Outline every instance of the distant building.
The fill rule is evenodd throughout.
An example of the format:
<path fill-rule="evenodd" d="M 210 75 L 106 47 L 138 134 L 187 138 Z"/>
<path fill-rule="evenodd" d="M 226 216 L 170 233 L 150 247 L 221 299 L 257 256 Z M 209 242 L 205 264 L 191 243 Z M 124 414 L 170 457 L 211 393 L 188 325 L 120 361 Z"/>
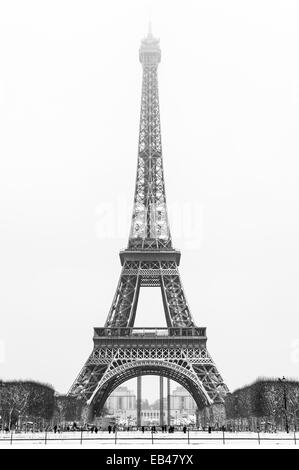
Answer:
<path fill-rule="evenodd" d="M 170 396 L 170 410 L 175 413 L 176 411 L 179 413 L 187 412 L 187 413 L 191 414 L 195 413 L 197 407 L 195 402 L 192 397 L 184 387 L 179 386 L 173 390 Z M 153 404 L 151 408 L 158 410 L 160 409 L 160 401 L 156 400 Z M 167 399 L 168 398 L 164 397 L 163 402 L 163 407 L 165 411 L 167 408 Z"/>
<path fill-rule="evenodd" d="M 113 413 L 125 411 L 131 411 L 136 409 L 136 396 L 133 391 L 124 386 L 121 386 L 114 390 L 114 391 L 108 398 L 104 406 L 107 407 L 109 413 Z"/>
<path fill-rule="evenodd" d="M 151 408 L 151 407 L 149 403 L 148 399 L 142 399 L 141 402 L 141 409 L 147 409 Z"/>
<path fill-rule="evenodd" d="M 105 406 L 108 410 L 108 413 L 116 418 L 119 423 L 129 425 L 136 425 L 137 413 L 137 403 L 136 396 L 133 391 L 124 386 L 120 386 L 108 397 Z M 186 389 L 178 385 L 172 392 L 170 398 L 170 416 L 171 424 L 187 424 L 192 422 L 196 409 L 196 403 Z M 158 399 L 150 406 L 148 399 L 142 399 L 141 410 L 141 421 L 142 425 L 160 425 L 160 403 Z M 167 397 L 163 397 L 163 420 L 166 425 L 167 422 Z"/>
<path fill-rule="evenodd" d="M 170 408 L 175 411 L 184 412 L 195 413 L 197 406 L 194 400 L 190 394 L 188 393 L 186 389 L 180 386 L 176 388 L 172 391 L 171 398 L 171 404 Z"/>
<path fill-rule="evenodd" d="M 160 423 L 160 410 L 153 407 L 149 407 L 151 408 L 141 410 L 141 424 L 144 425 L 159 425 Z M 167 415 L 167 411 L 164 407 L 163 415 L 164 417 L 164 422 L 166 425 Z"/>

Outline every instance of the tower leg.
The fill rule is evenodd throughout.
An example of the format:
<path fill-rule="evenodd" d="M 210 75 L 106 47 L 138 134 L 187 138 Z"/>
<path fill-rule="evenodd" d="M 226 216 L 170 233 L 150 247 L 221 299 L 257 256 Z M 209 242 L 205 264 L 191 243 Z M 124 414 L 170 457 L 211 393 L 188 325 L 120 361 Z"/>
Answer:
<path fill-rule="evenodd" d="M 167 425 L 170 426 L 170 413 L 171 405 L 170 388 L 170 379 L 167 379 Z"/>
<path fill-rule="evenodd" d="M 143 377 L 139 376 L 137 378 L 137 427 L 140 427 L 141 425 L 141 402 L 142 398 L 141 397 L 142 382 L 142 378 Z"/>
<path fill-rule="evenodd" d="M 226 422 L 226 418 L 225 407 L 223 403 L 216 403 L 211 406 L 213 421 L 214 426 L 215 424 L 219 427 L 223 426 Z"/>
<path fill-rule="evenodd" d="M 164 401 L 163 394 L 164 396 L 163 389 L 163 376 L 160 376 L 160 425 L 163 426 L 164 424 Z"/>
<path fill-rule="evenodd" d="M 84 405 L 81 412 L 81 416 L 82 424 L 91 423 L 93 422 L 94 416 L 93 409 L 93 405 L 86 405 L 88 404 Z"/>

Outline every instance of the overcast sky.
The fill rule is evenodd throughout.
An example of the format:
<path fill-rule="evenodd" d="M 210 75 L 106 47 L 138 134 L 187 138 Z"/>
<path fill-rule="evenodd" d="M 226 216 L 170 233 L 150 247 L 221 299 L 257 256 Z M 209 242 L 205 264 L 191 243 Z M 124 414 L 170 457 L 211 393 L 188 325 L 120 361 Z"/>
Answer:
<path fill-rule="evenodd" d="M 142 71 L 138 58 L 139 41 L 146 35 L 149 16 L 152 21 L 154 34 L 161 39 L 162 59 L 159 69 L 159 82 L 163 148 L 166 188 L 174 246 L 182 250 L 180 271 L 186 295 L 196 324 L 207 327 L 209 351 L 228 385 L 232 390 L 263 376 L 299 377 L 299 194 L 298 179 L 299 163 L 299 5 L 297 1 L 232 1 L 168 0 L 158 1 L 128 0 L 100 1 L 76 0 L 27 1 L 1 0 L 0 9 L 0 378 L 29 378 L 49 382 L 61 393 L 67 391 L 92 350 L 93 327 L 104 325 L 120 274 L 119 250 L 126 245 L 129 231 L 137 157 L 138 128 Z M 138 326 L 163 326 L 165 322 L 159 290 L 142 290 L 136 322 Z M 158 388 L 147 385 L 147 397 L 154 398 Z"/>

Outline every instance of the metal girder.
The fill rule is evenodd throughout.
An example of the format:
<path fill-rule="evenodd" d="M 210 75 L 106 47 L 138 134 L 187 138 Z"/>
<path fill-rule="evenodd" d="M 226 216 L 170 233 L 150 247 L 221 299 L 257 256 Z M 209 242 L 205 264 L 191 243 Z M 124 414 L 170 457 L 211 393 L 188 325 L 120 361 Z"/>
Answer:
<path fill-rule="evenodd" d="M 126 327 L 133 326 L 135 318 L 140 287 L 160 287 L 162 295 L 164 309 L 167 325 L 170 327 L 190 327 L 194 326 L 194 322 L 186 300 L 179 273 L 178 268 L 175 261 L 157 260 L 151 261 L 125 261 L 122 270 L 119 283 L 117 289 L 105 326 L 108 327 Z"/>

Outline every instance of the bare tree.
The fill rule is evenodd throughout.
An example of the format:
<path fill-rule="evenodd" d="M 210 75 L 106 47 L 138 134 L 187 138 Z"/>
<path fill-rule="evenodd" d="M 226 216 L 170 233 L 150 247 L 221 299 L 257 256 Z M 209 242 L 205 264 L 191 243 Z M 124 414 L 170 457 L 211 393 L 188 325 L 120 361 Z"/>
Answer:
<path fill-rule="evenodd" d="M 18 381 L 14 381 L 12 382 L 4 383 L 1 388 L 1 405 L 2 411 L 7 422 L 8 428 L 11 429 L 13 421 L 17 421 L 26 411 L 28 409 L 30 392 L 22 382 Z"/>
<path fill-rule="evenodd" d="M 1 382 L 0 393 L 0 410 L 9 429 L 11 429 L 13 423 L 18 422 L 22 417 L 27 416 L 33 420 L 48 419 L 52 418 L 54 407 L 54 390 L 51 386 L 37 382 L 31 381 L 12 381 L 8 382 Z"/>

